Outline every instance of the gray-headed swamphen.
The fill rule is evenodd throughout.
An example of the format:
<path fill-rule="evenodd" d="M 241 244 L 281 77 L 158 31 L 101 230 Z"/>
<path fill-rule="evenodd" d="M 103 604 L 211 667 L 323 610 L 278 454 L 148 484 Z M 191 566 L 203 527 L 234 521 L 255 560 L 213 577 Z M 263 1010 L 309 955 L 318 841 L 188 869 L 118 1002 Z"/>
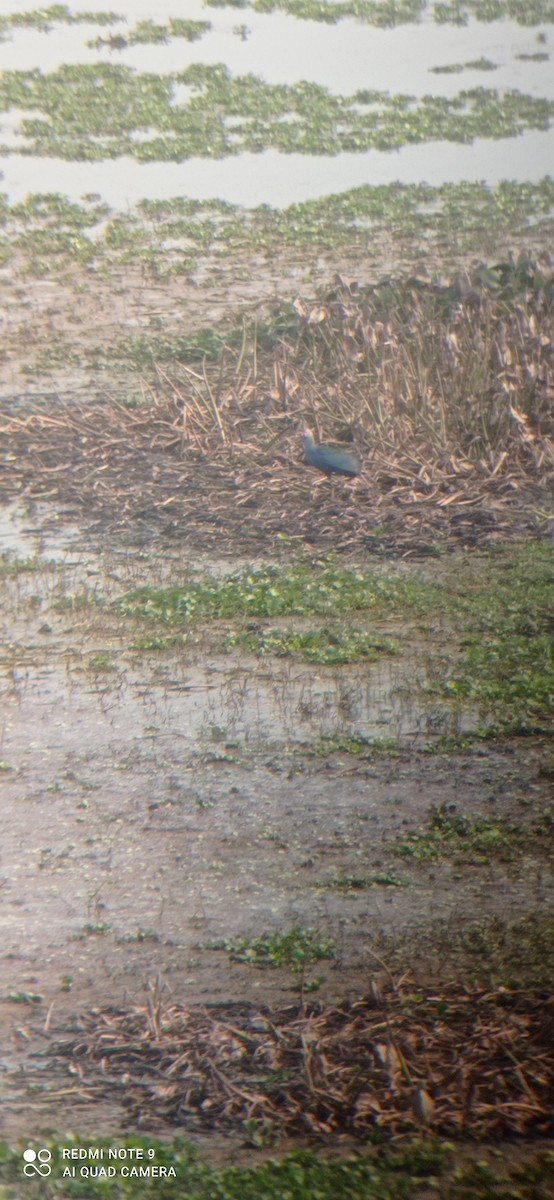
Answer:
<path fill-rule="evenodd" d="M 357 456 L 340 447 L 327 444 L 316 444 L 310 432 L 304 429 L 303 436 L 303 444 L 306 461 L 309 465 L 314 467 L 329 477 L 334 474 L 338 474 L 353 478 L 361 474 L 361 464 Z"/>

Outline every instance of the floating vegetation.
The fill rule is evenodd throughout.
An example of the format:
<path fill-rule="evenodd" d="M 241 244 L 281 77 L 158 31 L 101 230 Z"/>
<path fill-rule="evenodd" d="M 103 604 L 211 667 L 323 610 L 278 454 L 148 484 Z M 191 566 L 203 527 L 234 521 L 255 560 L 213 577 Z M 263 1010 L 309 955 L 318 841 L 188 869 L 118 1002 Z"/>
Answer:
<path fill-rule="evenodd" d="M 450 0 L 430 3 L 426 0 L 204 0 L 208 7 L 231 7 L 243 10 L 249 8 L 254 11 L 266 13 L 281 11 L 295 18 L 333 24 L 345 19 L 351 19 L 384 28 L 391 28 L 402 24 L 418 22 L 425 16 L 431 15 L 435 22 L 442 24 L 466 25 L 471 18 L 485 23 L 509 18 L 526 27 L 554 21 L 554 6 L 551 0 L 530 0 L 529 5 L 519 0 Z"/>
<path fill-rule="evenodd" d="M 434 3 L 432 8 L 434 19 L 439 23 L 449 23 L 460 26 L 465 25 L 472 19 L 488 23 L 507 19 L 512 20 L 523 26 L 531 27 L 544 23 L 554 23 L 554 6 L 551 0 L 532 0 L 527 4 L 521 0 L 447 0 L 447 2 Z"/>
<path fill-rule="evenodd" d="M 471 19 L 483 22 L 510 20 L 527 27 L 554 22 L 554 6 L 551 0 L 531 0 L 527 5 L 518 0 L 449 0 L 431 3 L 427 0 L 205 0 L 206 7 L 245 9 L 268 14 L 279 11 L 297 19 L 333 24 L 349 19 L 385 29 L 418 22 L 430 16 L 438 24 L 466 25 Z M 31 28 L 47 33 L 57 25 L 89 25 L 110 26 L 125 22 L 125 16 L 109 11 L 91 11 L 73 12 L 65 4 L 54 4 L 40 9 L 0 15 L 0 34 L 22 27 Z M 194 42 L 212 27 L 209 22 L 169 17 L 165 25 L 149 19 L 141 21 L 127 34 L 117 34 L 87 42 L 93 48 L 105 47 L 112 51 L 122 50 L 132 44 L 162 44 L 174 38 L 181 37 Z M 244 24 L 234 30 L 244 39 L 248 32 Z"/>
<path fill-rule="evenodd" d="M 254 628 L 229 634 L 225 642 L 226 648 L 230 649 L 238 645 L 247 651 L 262 655 L 269 654 L 278 657 L 297 657 L 305 661 L 327 666 L 360 661 L 376 661 L 379 657 L 399 653 L 395 643 L 389 639 L 376 637 L 375 633 L 359 629 L 338 630 L 325 628 L 305 630 L 295 629 Z"/>
<path fill-rule="evenodd" d="M 5 32 L 11 29 L 24 28 L 34 28 L 47 34 L 57 24 L 74 25 L 78 24 L 113 25 L 125 19 L 121 16 L 111 11 L 84 11 L 74 14 L 65 4 L 55 4 L 35 10 L 2 14 L 0 18 L 0 32 Z"/>
<path fill-rule="evenodd" d="M 497 64 L 488 59 L 481 57 L 480 59 L 468 61 L 462 64 L 451 64 L 429 68 L 430 73 L 439 74 L 451 74 L 460 73 L 464 70 L 474 70 L 491 71 L 497 69 Z"/>
<path fill-rule="evenodd" d="M 321 199 L 305 201 L 280 210 L 264 205 L 247 211 L 220 200 L 196 201 L 181 197 L 160 201 L 143 200 L 127 214 L 111 212 L 98 196 L 90 195 L 77 204 L 58 194 L 31 195 L 18 204 L 0 194 L 0 225 L 4 233 L 0 256 L 3 265 L 16 262 L 18 274 L 44 275 L 76 265 L 90 274 L 108 277 L 116 267 L 134 265 L 153 278 L 193 273 L 198 264 L 215 265 L 248 251 L 273 256 L 285 247 L 318 253 L 323 249 L 372 255 L 372 245 L 379 236 L 393 237 L 399 254 L 403 246 L 410 256 L 440 251 L 441 255 L 496 252 L 499 240 L 525 236 L 526 244 L 550 245 L 554 236 L 554 179 L 547 177 L 536 183 L 503 182 L 491 188 L 483 183 L 445 184 L 435 188 L 425 184 L 366 185 Z M 124 358 L 141 368 L 155 360 L 218 355 L 231 336 L 229 330 L 206 329 L 185 334 L 145 334 L 99 351 L 100 359 Z M 243 335 L 239 327 L 237 335 L 239 346 Z"/>
<path fill-rule="evenodd" d="M 239 616 L 261 618 L 307 614 L 336 615 L 364 611 L 371 617 L 370 628 L 341 633 L 324 628 L 307 630 L 259 627 L 229 634 L 226 643 L 260 653 L 295 656 L 324 665 L 372 659 L 399 651 L 389 639 L 376 637 L 372 625 L 376 617 L 395 617 L 425 633 L 440 629 L 440 640 L 450 645 L 447 655 L 430 642 L 428 694 L 439 696 L 443 702 L 470 703 L 485 717 L 493 717 L 497 727 L 520 733 L 548 728 L 554 717 L 554 646 L 549 609 L 554 567 L 554 556 L 547 544 L 530 544 L 490 559 L 470 577 L 464 570 L 447 572 L 442 586 L 422 579 L 341 567 L 332 562 L 300 561 L 284 569 L 268 565 L 221 581 L 205 576 L 183 587 L 134 589 L 116 602 L 119 613 L 155 624 L 184 626 L 193 620 L 219 619 Z M 433 826 L 445 844 L 447 832 L 458 838 L 466 828 L 465 820 L 449 823 L 448 815 L 438 812 Z M 476 832 L 483 835 L 483 844 L 499 847 L 502 837 L 494 822 L 484 822 Z"/>
<path fill-rule="evenodd" d="M 363 89 L 350 96 L 336 96 L 323 86 L 304 81 L 293 85 L 271 85 L 255 75 L 232 76 L 225 66 L 195 63 L 175 75 L 157 75 L 137 72 L 121 64 L 98 63 L 62 66 L 48 75 L 38 70 L 4 72 L 0 82 L 0 110 L 17 109 L 43 115 L 22 118 L 17 133 L 27 141 L 16 148 L 18 154 L 54 157 L 77 161 L 98 161 L 127 155 L 139 161 L 184 161 L 192 157 L 217 158 L 272 149 L 285 154 L 331 155 L 363 152 L 369 149 L 393 150 L 407 144 L 441 140 L 470 143 L 477 138 L 511 138 L 531 129 L 549 129 L 554 112 L 554 102 L 509 89 L 503 92 L 481 87 L 466 90 L 451 98 L 427 95 L 420 97 Z M 175 102 L 175 86 L 184 85 L 192 92 L 184 103 Z M 5 146 L 5 154 L 14 152 L 13 147 Z"/>
<path fill-rule="evenodd" d="M 120 33 L 106 37 L 99 37 L 86 43 L 90 47 L 96 49 L 107 48 L 112 51 L 121 51 L 133 45 L 146 44 L 165 44 L 176 38 L 182 38 L 191 43 L 198 40 L 211 29 L 211 23 L 207 21 L 198 21 L 179 18 L 170 18 L 167 23 L 162 25 L 151 20 L 144 20 L 139 22 L 124 35 Z"/>
<path fill-rule="evenodd" d="M 381 612 L 425 609 L 436 589 L 431 585 L 393 575 L 388 577 L 373 571 L 341 567 L 331 559 L 314 564 L 310 559 L 302 560 L 282 568 L 269 564 L 258 566 L 249 571 L 220 580 L 207 575 L 193 580 L 187 585 L 158 588 L 145 585 L 124 594 L 115 604 L 121 615 L 140 618 L 152 623 L 184 625 L 194 619 L 225 619 L 239 616 L 248 617 L 302 616 L 306 614 L 333 614 L 360 609 Z M 298 631 L 298 645 L 302 653 L 306 653 L 306 639 L 322 654 L 322 646 L 329 652 L 332 635 L 341 649 L 341 638 L 324 630 L 303 635 Z M 352 653 L 368 646 L 372 635 L 352 631 L 352 642 L 343 634 L 343 651 Z M 264 631 L 254 634 L 247 631 L 238 639 L 254 637 L 258 646 L 263 643 Z M 372 648 L 382 645 L 384 652 L 391 652 L 386 639 L 381 644 L 373 635 Z M 288 653 L 293 651 L 296 634 L 288 633 Z M 268 652 L 276 631 L 267 630 Z M 287 630 L 283 630 L 278 648 L 287 643 Z"/>
<path fill-rule="evenodd" d="M 266 13 L 280 11 L 301 20 L 312 20 L 334 25 L 344 19 L 351 18 L 383 28 L 388 28 L 407 23 L 418 21 L 426 10 L 428 0 L 205 0 L 207 7 L 232 7 L 238 9 L 250 8 L 254 11 Z"/>

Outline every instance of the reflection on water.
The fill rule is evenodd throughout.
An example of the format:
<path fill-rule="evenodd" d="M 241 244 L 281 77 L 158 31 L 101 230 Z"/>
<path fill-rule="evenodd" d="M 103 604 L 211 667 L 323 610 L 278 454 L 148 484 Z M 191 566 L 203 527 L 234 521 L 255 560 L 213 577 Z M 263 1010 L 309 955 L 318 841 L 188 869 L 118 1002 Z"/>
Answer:
<path fill-rule="evenodd" d="M 52 766 L 71 751 L 93 756 L 101 748 L 113 757 L 114 765 L 130 754 L 134 756 L 151 740 L 187 752 L 203 747 L 228 752 L 239 746 L 251 749 L 348 737 L 418 741 L 471 728 L 472 714 L 435 715 L 425 701 L 405 689 L 424 675 L 423 657 L 323 670 L 279 660 L 261 665 L 258 660 L 217 658 L 189 665 L 181 658 L 165 659 L 155 667 L 130 665 L 121 671 L 93 671 L 86 666 L 86 656 L 71 655 L 63 664 L 53 662 L 16 667 L 4 682 L 5 722 L 2 757 L 17 766 L 24 748 L 42 756 Z"/>

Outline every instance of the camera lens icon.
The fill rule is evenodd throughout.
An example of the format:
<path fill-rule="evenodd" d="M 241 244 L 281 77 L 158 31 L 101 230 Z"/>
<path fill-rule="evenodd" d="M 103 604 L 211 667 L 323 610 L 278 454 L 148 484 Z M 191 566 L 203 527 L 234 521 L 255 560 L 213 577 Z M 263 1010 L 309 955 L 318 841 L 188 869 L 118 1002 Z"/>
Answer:
<path fill-rule="evenodd" d="M 52 1168 L 51 1163 L 52 1154 L 48 1148 L 42 1148 L 37 1152 L 33 1148 L 29 1148 L 24 1151 L 22 1156 L 25 1163 L 23 1170 L 25 1176 L 30 1177 L 37 1175 L 43 1178 L 47 1178 L 51 1173 Z"/>

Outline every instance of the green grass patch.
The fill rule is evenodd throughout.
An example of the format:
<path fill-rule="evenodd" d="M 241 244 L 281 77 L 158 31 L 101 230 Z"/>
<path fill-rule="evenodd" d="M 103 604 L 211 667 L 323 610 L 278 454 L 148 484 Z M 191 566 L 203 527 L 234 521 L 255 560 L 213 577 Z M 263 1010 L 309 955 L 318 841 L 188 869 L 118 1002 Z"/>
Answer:
<path fill-rule="evenodd" d="M 4 551 L 0 553 L 0 579 L 5 579 L 14 578 L 21 574 L 26 574 L 38 571 L 44 568 L 46 562 L 38 556 L 34 556 L 22 557 L 11 551 Z"/>
<path fill-rule="evenodd" d="M 519 1161 L 513 1151 L 504 1159 L 500 1148 L 491 1157 L 484 1150 L 477 1159 L 457 1158 L 452 1144 L 431 1138 L 407 1140 L 403 1146 L 380 1145 L 361 1154 L 331 1158 L 311 1149 L 299 1149 L 279 1159 L 268 1158 L 251 1166 L 214 1167 L 202 1162 L 193 1144 L 179 1137 L 167 1142 L 137 1135 L 126 1139 L 88 1138 L 65 1132 L 56 1137 L 42 1136 L 35 1144 L 51 1153 L 52 1174 L 49 1180 L 25 1179 L 25 1196 L 32 1200 L 55 1196 L 62 1200 L 97 1198 L 103 1200 L 191 1200 L 330 1200 L 416 1200 L 428 1196 L 430 1184 L 438 1200 L 536 1200 L 554 1183 L 554 1156 L 550 1150 L 526 1151 Z M 11 1200 L 22 1179 L 22 1151 L 30 1144 L 28 1139 L 17 1149 L 1 1143 L 2 1176 L 0 1183 L 0 1200 Z M 84 1161 L 89 1166 L 115 1162 L 107 1158 L 110 1147 L 116 1147 L 121 1154 L 114 1179 L 81 1176 L 78 1159 L 62 1158 L 62 1149 L 93 1151 Z M 151 1166 L 151 1178 L 121 1174 L 121 1166 Z M 62 1177 L 66 1166 L 76 1167 L 76 1179 Z M 124 1157 L 125 1151 L 138 1153 L 134 1159 Z"/>
<path fill-rule="evenodd" d="M 6 1002 L 30 1005 L 37 1005 L 42 1003 L 44 999 L 43 995 L 31 992 L 11 991 L 0 997 L 1 1002 Z"/>
<path fill-rule="evenodd" d="M 325 758 L 336 753 L 343 753 L 366 759 L 372 759 L 382 756 L 390 757 L 399 754 L 399 742 L 397 738 L 372 738 L 357 734 L 334 734 L 319 738 L 315 741 L 301 744 L 299 752 L 317 757 Z"/>
<path fill-rule="evenodd" d="M 332 939 L 321 938 L 313 930 L 297 927 L 284 934 L 267 933 L 257 938 L 222 939 L 202 945 L 201 949 L 220 950 L 227 953 L 231 961 L 238 962 L 260 969 L 275 968 L 286 968 L 297 974 L 317 961 L 335 959 L 337 955 L 337 949 Z"/>
<path fill-rule="evenodd" d="M 116 670 L 116 658 L 112 652 L 100 651 L 89 655 L 87 661 L 88 669 L 95 673 L 112 672 Z"/>
<path fill-rule="evenodd" d="M 70 936 L 70 940 L 76 940 L 81 941 L 91 937 L 105 936 L 109 933 L 111 928 L 109 923 L 101 922 L 97 923 L 87 922 L 81 929 Z"/>
<path fill-rule="evenodd" d="M 467 969 L 472 976 L 490 982 L 492 986 L 522 987 L 531 986 L 551 986 L 554 979 L 554 916 L 543 912 L 533 912 L 513 922 L 507 922 L 497 917 L 481 922 L 473 921 L 462 931 L 452 933 L 452 952 L 463 955 Z"/>
<path fill-rule="evenodd" d="M 480 920 L 452 916 L 446 921 L 435 921 L 427 926 L 417 925 L 405 933 L 393 934 L 382 933 L 375 943 L 375 949 L 392 972 L 413 971 L 416 980 L 422 976 L 426 987 L 430 976 L 444 982 L 462 978 L 478 982 L 481 987 L 500 988 L 552 988 L 554 977 L 554 915 L 538 908 L 513 921 L 487 915 Z"/>
<path fill-rule="evenodd" d="M 351 875 L 334 877 L 327 880 L 318 881 L 313 885 L 316 889 L 337 891 L 350 895 L 377 887 L 390 887 L 401 888 L 409 885 L 410 881 L 406 876 L 399 875 L 392 871 L 388 871 L 366 876 L 355 876 Z"/>
<path fill-rule="evenodd" d="M 431 598 L 437 590 L 434 585 L 400 576 L 387 576 L 367 570 L 339 567 L 331 558 L 314 563 L 308 560 L 299 560 L 284 568 L 266 564 L 222 580 L 206 576 L 191 580 L 187 585 L 158 588 L 144 586 L 134 589 L 118 599 L 115 606 L 121 614 L 159 624 L 182 625 L 194 619 L 252 617 L 302 616 L 312 614 L 326 615 L 364 609 L 381 613 L 396 612 L 422 612 L 433 603 Z"/>
<path fill-rule="evenodd" d="M 178 633 L 165 635 L 156 633 L 148 633 L 132 640 L 129 644 L 129 649 L 141 653 L 153 651 L 158 651 L 177 650 L 196 641 L 191 635 Z"/>
<path fill-rule="evenodd" d="M 447 860 L 474 865 L 483 865 L 498 861 L 508 863 L 541 848 L 551 851 L 554 843 L 554 822 L 550 811 L 546 809 L 532 827 L 524 826 L 501 817 L 485 817 L 471 818 L 452 810 L 452 805 L 431 806 L 426 828 L 420 831 L 411 832 L 401 838 L 391 847 L 394 855 L 408 861 L 438 861 Z"/>
<path fill-rule="evenodd" d="M 530 542 L 469 560 L 445 564 L 440 580 L 338 566 L 332 557 L 319 560 L 299 559 L 284 567 L 266 564 L 224 579 L 198 577 L 181 586 L 136 588 L 120 597 L 113 606 L 120 615 L 163 627 L 168 626 L 186 631 L 196 621 L 320 616 L 342 622 L 306 630 L 254 624 L 223 634 L 224 644 L 260 654 L 287 655 L 326 665 L 368 660 L 399 653 L 399 644 L 360 625 L 344 629 L 345 614 L 366 612 L 373 628 L 376 618 L 403 621 L 403 652 L 414 640 L 428 655 L 427 681 L 422 691 L 443 704 L 476 708 L 480 720 L 500 731 L 530 733 L 550 726 L 554 712 L 554 632 L 551 613 L 554 560 L 553 546 L 546 542 Z M 362 741 L 328 747 L 359 754 L 370 748 Z"/>
<path fill-rule="evenodd" d="M 554 580 L 554 553 L 549 542 L 528 542 L 476 563 L 475 568 L 461 573 L 452 595 L 452 616 L 459 621 L 461 634 L 458 653 L 442 663 L 442 678 L 437 690 L 443 695 L 476 705 L 482 713 L 493 715 L 500 728 L 517 732 L 530 732 L 541 727 L 545 719 L 551 720 L 554 713 L 554 624 L 551 611 Z"/>
<path fill-rule="evenodd" d="M 383 656 L 391 656 L 398 653 L 398 648 L 391 640 L 378 637 L 361 629 L 338 630 L 325 628 L 304 630 L 287 630 L 271 628 L 241 630 L 228 635 L 225 640 L 226 649 L 241 648 L 248 652 L 263 655 L 269 654 L 278 657 L 295 657 L 324 666 L 331 666 L 362 661 L 374 661 Z"/>

